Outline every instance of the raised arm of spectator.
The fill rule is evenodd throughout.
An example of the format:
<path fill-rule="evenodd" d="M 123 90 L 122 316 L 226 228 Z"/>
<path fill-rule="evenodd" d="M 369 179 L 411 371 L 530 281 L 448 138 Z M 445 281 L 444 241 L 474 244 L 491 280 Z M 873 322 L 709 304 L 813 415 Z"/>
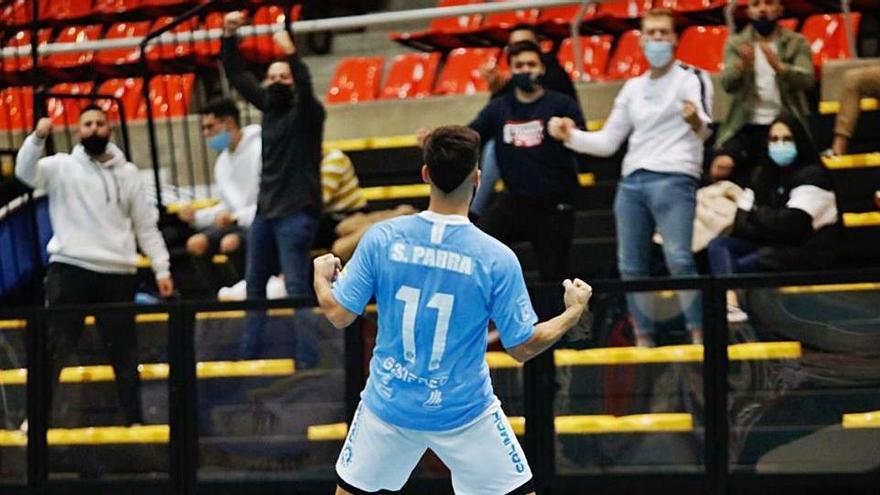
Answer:
<path fill-rule="evenodd" d="M 254 75 L 247 70 L 245 62 L 238 48 L 238 39 L 235 33 L 238 28 L 244 24 L 244 16 L 238 12 L 231 12 L 224 17 L 224 32 L 221 44 L 221 59 L 226 76 L 238 92 L 249 102 L 263 111 L 266 92 Z"/>
<path fill-rule="evenodd" d="M 578 123 L 572 119 L 555 117 L 548 122 L 548 130 L 551 136 L 563 142 L 565 146 L 577 152 L 596 156 L 605 157 L 613 155 L 620 147 L 630 134 L 633 126 L 627 109 L 628 103 L 627 85 L 625 85 L 616 99 L 611 113 L 601 131 L 589 132 L 577 129 Z"/>
<path fill-rule="evenodd" d="M 724 90 L 729 93 L 736 91 L 753 76 L 754 52 L 753 48 L 749 45 L 737 46 L 732 39 L 725 45 L 723 70 L 721 76 L 721 84 Z"/>
<path fill-rule="evenodd" d="M 325 112 L 323 106 L 316 96 L 310 72 L 307 66 L 302 60 L 290 35 L 286 30 L 274 34 L 273 38 L 284 54 L 291 69 L 291 73 L 299 95 L 299 104 L 298 111 L 309 117 L 308 122 L 315 126 L 323 127 Z"/>
<path fill-rule="evenodd" d="M 479 134 L 483 144 L 494 138 L 495 109 L 496 105 L 495 100 L 491 100 L 468 125 L 468 126 Z"/>
<path fill-rule="evenodd" d="M 685 120 L 691 127 L 694 132 L 703 140 L 707 139 L 711 134 L 712 130 L 711 128 L 712 120 L 711 116 L 712 94 L 713 91 L 711 81 L 704 77 L 704 72 L 698 69 L 682 89 L 684 102 L 684 107 L 683 116 Z"/>
<path fill-rule="evenodd" d="M 41 158 L 45 148 L 45 142 L 52 130 L 52 121 L 48 118 L 41 118 L 37 124 L 35 131 L 25 139 L 16 156 L 15 169 L 15 176 L 24 183 L 35 189 L 47 189 L 50 183 L 57 175 L 58 166 L 53 157 Z"/>
<path fill-rule="evenodd" d="M 816 83 L 815 72 L 812 60 L 812 56 L 810 47 L 807 41 L 802 37 L 798 37 L 795 42 L 797 46 L 795 59 L 789 64 L 780 62 L 776 53 L 771 50 L 764 50 L 768 54 L 768 60 L 771 64 L 779 78 L 785 81 L 795 89 L 806 91 L 812 89 Z"/>

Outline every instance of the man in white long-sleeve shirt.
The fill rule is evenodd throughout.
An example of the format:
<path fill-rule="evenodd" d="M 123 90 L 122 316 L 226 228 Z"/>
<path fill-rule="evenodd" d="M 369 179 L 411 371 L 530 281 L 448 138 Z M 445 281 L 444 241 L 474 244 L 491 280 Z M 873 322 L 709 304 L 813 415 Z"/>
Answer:
<path fill-rule="evenodd" d="M 137 244 L 150 259 L 160 295 L 167 298 L 173 291 L 168 251 L 157 227 L 158 211 L 149 201 L 135 165 L 127 161 L 122 151 L 109 141 L 110 131 L 106 113 L 97 105 L 89 105 L 81 112 L 78 131 L 80 142 L 70 153 L 59 153 L 42 159 L 46 140 L 52 130 L 52 120 L 47 118 L 40 119 L 34 133 L 27 137 L 17 155 L 15 173 L 19 180 L 34 188 L 44 190 L 48 195 L 50 218 L 54 234 L 47 247 L 50 262 L 46 279 L 46 306 L 124 302 L 133 304 L 137 281 Z M 96 314 L 96 326 L 115 374 L 117 387 L 126 424 L 142 423 L 136 334 L 133 311 L 122 310 Z M 47 401 L 51 405 L 52 391 L 62 368 L 74 356 L 83 327 L 84 316 L 82 312 L 53 313 L 48 320 L 48 342 L 52 380 Z"/>
<path fill-rule="evenodd" d="M 627 140 L 628 148 L 622 164 L 622 178 L 619 183 L 614 206 L 618 243 L 618 267 L 623 279 L 643 278 L 649 276 L 651 238 L 656 228 L 662 236 L 664 257 L 670 273 L 675 276 L 697 275 L 697 269 L 690 249 L 695 209 L 695 192 L 702 168 L 703 142 L 710 133 L 711 82 L 700 71 L 684 66 L 675 60 L 674 53 L 677 42 L 673 17 L 669 11 L 654 8 L 642 18 L 642 47 L 652 68 L 643 75 L 627 81 L 615 100 L 613 109 L 602 130 L 597 132 L 579 131 L 570 119 L 556 118 L 549 122 L 549 133 L 574 151 L 597 156 L 611 156 Z M 629 295 L 628 303 L 635 320 L 637 341 L 640 346 L 654 346 L 655 320 L 650 310 L 652 297 Z M 702 341 L 702 314 L 700 300 L 689 294 L 681 297 L 686 323 L 695 344 Z"/>
<path fill-rule="evenodd" d="M 210 257 L 218 253 L 229 255 L 240 277 L 244 275 L 244 246 L 247 232 L 256 214 L 262 156 L 261 127 L 257 125 L 241 127 L 239 109 L 233 100 L 225 98 L 211 101 L 202 110 L 202 131 L 209 147 L 219 153 L 214 165 L 214 177 L 219 203 L 213 207 L 197 210 L 187 207 L 182 208 L 179 214 L 180 218 L 200 231 L 188 239 L 186 247 L 188 252 L 195 257 L 196 265 L 204 277 L 209 277 Z"/>

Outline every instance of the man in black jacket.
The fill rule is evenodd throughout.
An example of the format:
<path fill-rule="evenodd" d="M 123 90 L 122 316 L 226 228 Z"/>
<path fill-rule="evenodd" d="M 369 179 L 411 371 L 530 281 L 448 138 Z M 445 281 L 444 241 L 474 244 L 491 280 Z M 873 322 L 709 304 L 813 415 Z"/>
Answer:
<path fill-rule="evenodd" d="M 266 283 L 279 266 L 284 275 L 287 294 L 292 297 L 309 295 L 309 252 L 317 227 L 322 204 L 320 181 L 320 168 L 325 110 L 315 95 L 308 69 L 303 63 L 289 34 L 285 31 L 275 33 L 274 40 L 286 56 L 269 66 L 266 79 L 262 85 L 246 69 L 234 32 L 246 21 L 241 13 L 233 12 L 225 16 L 221 56 L 225 71 L 235 89 L 248 101 L 262 111 L 262 168 L 256 216 L 249 231 L 246 277 L 248 299 L 263 299 L 266 295 Z M 249 317 L 242 346 L 242 358 L 255 358 L 261 353 L 265 316 Z"/>

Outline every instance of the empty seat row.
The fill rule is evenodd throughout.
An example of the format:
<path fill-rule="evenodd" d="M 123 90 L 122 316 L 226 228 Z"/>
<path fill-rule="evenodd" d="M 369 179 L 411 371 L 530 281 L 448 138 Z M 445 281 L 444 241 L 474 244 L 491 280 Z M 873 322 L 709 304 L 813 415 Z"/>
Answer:
<path fill-rule="evenodd" d="M 406 54 L 395 57 L 383 82 L 384 59 L 380 57 L 356 57 L 343 60 L 337 68 L 327 94 L 327 103 L 352 103 L 377 99 L 421 98 L 429 95 L 468 94 L 488 90 L 479 72 L 482 65 L 498 63 L 500 67 L 506 67 L 505 55 L 501 49 L 493 47 L 480 48 L 456 48 L 449 52 L 440 70 L 440 52 Z M 584 36 L 580 38 L 580 56 L 583 61 L 584 75 L 577 72 L 573 41 L 569 37 L 561 43 L 558 56 L 560 63 L 572 79 L 594 81 L 627 79 L 641 74 L 649 67 L 640 45 L 640 31 L 628 29 L 615 42 L 612 35 Z M 725 26 L 690 26 L 682 33 L 676 55 L 683 62 L 713 72 L 722 71 L 724 49 L 729 32 Z M 817 69 L 828 59 L 850 58 L 851 54 L 846 39 L 842 16 L 824 14 L 808 17 L 801 31 L 810 43 Z M 782 22 L 783 28 L 792 29 L 797 25 L 797 19 L 787 19 Z M 858 28 L 861 14 L 853 13 L 851 20 L 855 32 Z"/>
<path fill-rule="evenodd" d="M 59 79 L 75 79 L 79 76 L 95 71 L 111 77 L 129 74 L 140 61 L 140 53 L 137 47 L 96 51 L 71 52 L 52 54 L 41 58 L 40 67 Z M 162 72 L 169 63 L 177 62 L 188 71 L 192 65 L 210 66 L 215 64 L 220 50 L 220 40 L 206 41 L 180 41 L 173 44 L 151 45 L 146 49 L 146 57 L 154 72 Z M 163 16 L 154 21 L 127 21 L 114 23 L 104 32 L 102 25 L 70 26 L 61 29 L 54 41 L 58 43 L 72 43 L 105 39 L 123 39 L 141 37 L 172 22 L 174 18 L 170 16 Z M 270 35 L 246 38 L 242 43 L 241 50 L 246 59 L 255 63 L 268 63 L 282 55 Z M 2 65 L 3 80 L 15 83 L 25 83 L 26 73 L 33 68 L 32 57 L 28 54 L 4 59 Z M 180 35 L 199 29 L 222 29 L 224 12 L 209 13 L 201 23 L 194 18 L 175 27 L 171 32 Z M 256 10 L 253 21 L 257 25 L 284 22 L 285 11 L 279 6 L 264 6 Z M 4 46 L 19 47 L 30 46 L 32 34 L 27 30 L 21 30 L 11 35 Z M 52 29 L 46 27 L 38 32 L 38 44 L 47 44 L 52 38 Z M 298 18 L 300 8 L 294 8 L 293 15 Z"/>
<path fill-rule="evenodd" d="M 50 93 L 67 94 L 75 96 L 96 95 L 108 95 L 116 97 L 121 101 L 126 121 L 146 120 L 147 109 L 142 96 L 143 80 L 138 78 L 112 79 L 102 82 L 96 89 L 93 82 L 69 83 L 61 83 L 50 88 Z M 195 74 L 170 74 L 155 76 L 150 80 L 149 95 L 154 117 L 160 119 L 186 116 L 189 112 L 189 105 L 195 84 Z M 30 86 L 5 88 L 0 93 L 0 131 L 26 131 L 33 127 L 33 91 Z M 46 103 L 47 107 L 47 114 L 57 126 L 72 126 L 76 124 L 81 110 L 91 100 L 84 98 L 48 98 Z M 107 110 L 111 121 L 119 121 L 119 111 L 117 102 L 109 99 L 97 99 L 97 103 Z"/>
<path fill-rule="evenodd" d="M 161 15 L 170 13 L 172 9 L 192 6 L 198 4 L 200 0 L 38 0 L 39 21 L 60 25 L 85 19 L 103 18 L 110 20 L 118 19 L 121 14 L 140 13 L 144 15 Z M 0 25 L 15 27 L 29 25 L 33 18 L 33 0 L 10 0 L 0 10 Z"/>

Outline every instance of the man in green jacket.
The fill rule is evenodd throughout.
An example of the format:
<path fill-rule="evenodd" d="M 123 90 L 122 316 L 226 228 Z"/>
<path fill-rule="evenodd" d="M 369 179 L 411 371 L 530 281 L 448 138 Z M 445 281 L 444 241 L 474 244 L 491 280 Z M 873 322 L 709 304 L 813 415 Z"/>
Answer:
<path fill-rule="evenodd" d="M 777 22 L 784 11 L 780 0 L 750 0 L 746 11 L 752 22 L 739 33 L 729 39 L 725 51 L 724 68 L 721 78 L 722 88 L 732 95 L 731 107 L 727 118 L 719 128 L 715 147 L 716 155 L 711 164 L 710 175 L 714 181 L 727 178 L 747 180 L 752 167 L 764 158 L 768 126 L 782 111 L 791 114 L 808 130 L 811 110 L 808 103 L 807 93 L 816 83 L 809 44 L 802 35 L 778 26 Z"/>

